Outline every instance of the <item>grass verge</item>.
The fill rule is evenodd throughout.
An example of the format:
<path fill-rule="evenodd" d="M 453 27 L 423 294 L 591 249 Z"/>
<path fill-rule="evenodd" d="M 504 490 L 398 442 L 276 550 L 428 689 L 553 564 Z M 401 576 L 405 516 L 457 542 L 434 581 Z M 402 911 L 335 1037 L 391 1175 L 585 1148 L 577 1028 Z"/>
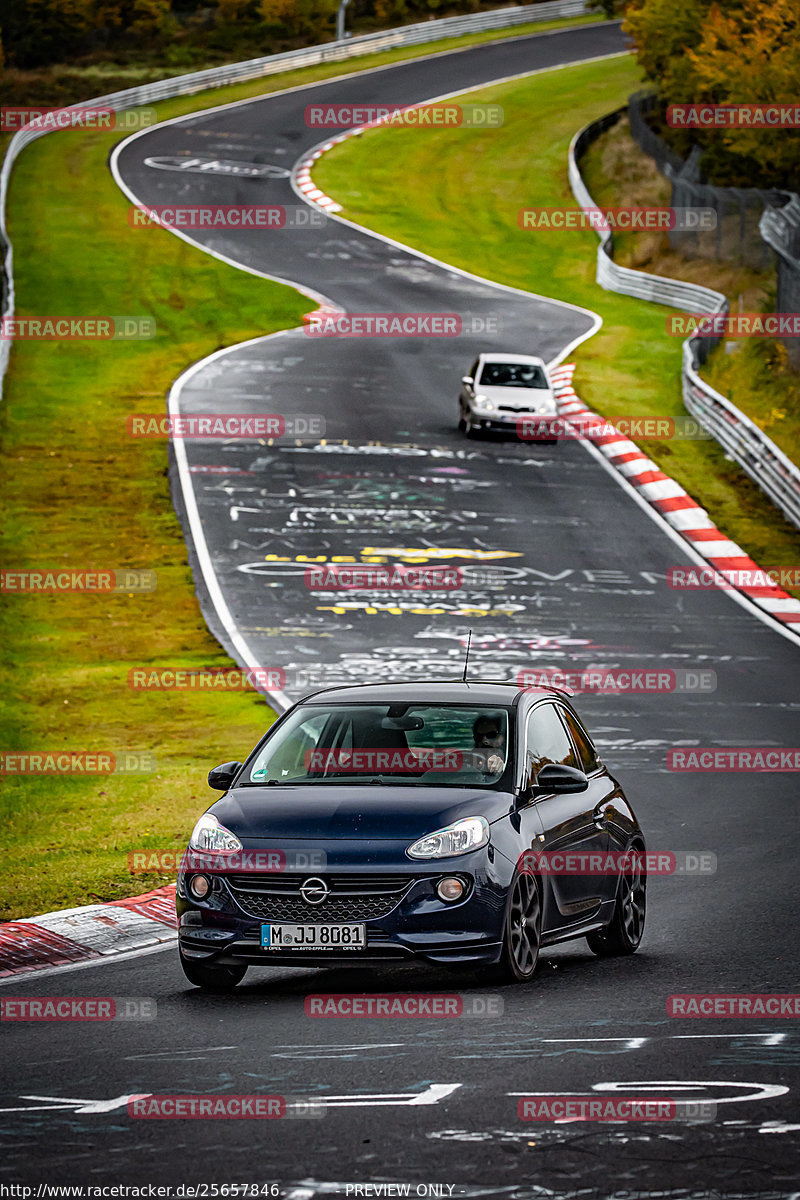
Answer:
<path fill-rule="evenodd" d="M 12 189 L 11 234 L 14 243 L 19 313 L 146 315 L 156 318 L 157 335 L 149 341 L 14 343 L 1 418 L 5 464 L 3 561 L 7 568 L 147 568 L 158 573 L 153 593 L 3 595 L 2 624 L 8 661 L 3 680 L 3 750 L 145 752 L 156 756 L 155 772 L 98 777 L 6 776 L 2 804 L 2 850 L 5 859 L 4 918 L 140 892 L 174 878 L 174 873 L 130 876 L 125 858 L 129 848 L 183 845 L 195 818 L 213 798 L 204 778 L 209 766 L 248 751 L 273 716 L 257 693 L 131 692 L 127 672 L 136 665 L 202 668 L 232 665 L 205 627 L 197 604 L 183 540 L 169 497 L 166 442 L 129 439 L 125 431 L 128 412 L 163 411 L 165 390 L 186 366 L 221 346 L 300 322 L 309 302 L 290 289 L 234 271 L 160 229 L 128 230 L 125 201 L 104 166 L 111 138 L 57 134 L 38 140 L 21 158 Z M 58 201 L 43 181 L 59 179 Z"/>
<path fill-rule="evenodd" d="M 681 340 L 665 335 L 666 308 L 603 291 L 595 283 L 597 237 L 591 231 L 525 231 L 518 227 L 518 212 L 522 207 L 576 206 L 567 181 L 567 149 L 575 130 L 621 104 L 641 82 L 634 60 L 624 57 L 542 73 L 471 94 L 504 106 L 505 125 L 490 131 L 383 128 L 336 146 L 314 168 L 315 183 L 344 206 L 343 216 L 486 278 L 592 308 L 603 317 L 603 329 L 577 351 L 576 389 L 588 405 L 608 417 L 684 414 L 680 388 Z M 720 528 L 764 566 L 799 562 L 800 535 L 713 441 L 644 442 L 645 451 L 703 505 Z"/>

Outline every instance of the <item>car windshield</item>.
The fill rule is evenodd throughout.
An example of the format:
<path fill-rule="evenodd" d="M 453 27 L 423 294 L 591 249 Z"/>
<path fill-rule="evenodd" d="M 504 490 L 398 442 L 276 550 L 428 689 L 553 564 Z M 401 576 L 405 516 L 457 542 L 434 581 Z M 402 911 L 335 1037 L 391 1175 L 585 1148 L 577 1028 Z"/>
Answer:
<path fill-rule="evenodd" d="M 479 383 L 484 386 L 493 386 L 546 389 L 550 386 L 543 370 L 540 366 L 533 364 L 506 362 L 486 362 L 483 366 Z"/>
<path fill-rule="evenodd" d="M 512 761 L 509 710 L 502 708 L 432 704 L 387 703 L 352 705 L 301 705 L 259 747 L 250 763 L 246 778 L 250 784 L 358 784 L 369 783 L 417 786 L 497 786 Z"/>

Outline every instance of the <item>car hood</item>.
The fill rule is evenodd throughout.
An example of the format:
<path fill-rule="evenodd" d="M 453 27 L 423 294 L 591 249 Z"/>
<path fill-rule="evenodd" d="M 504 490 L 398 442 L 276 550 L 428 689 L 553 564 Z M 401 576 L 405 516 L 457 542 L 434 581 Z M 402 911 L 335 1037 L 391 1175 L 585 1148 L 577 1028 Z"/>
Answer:
<path fill-rule="evenodd" d="M 356 839 L 412 841 L 466 816 L 482 815 L 491 823 L 512 810 L 513 798 L 510 793 L 472 787 L 458 788 L 426 788 L 409 786 L 311 785 L 233 788 L 208 810 L 246 844 L 265 839 L 351 840 Z"/>
<path fill-rule="evenodd" d="M 537 410 L 543 407 L 555 408 L 555 399 L 551 389 L 485 386 L 478 384 L 475 389 L 477 395 L 485 396 L 495 404 L 509 405 L 522 411 Z"/>

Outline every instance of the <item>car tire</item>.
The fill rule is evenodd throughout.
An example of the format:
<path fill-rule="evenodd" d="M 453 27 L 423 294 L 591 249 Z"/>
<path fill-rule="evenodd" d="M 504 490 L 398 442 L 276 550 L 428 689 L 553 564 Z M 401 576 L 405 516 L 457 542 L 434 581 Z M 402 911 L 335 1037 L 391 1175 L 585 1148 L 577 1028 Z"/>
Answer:
<path fill-rule="evenodd" d="M 180 953 L 180 961 L 184 974 L 189 982 L 195 986 L 214 993 L 225 993 L 233 991 L 243 978 L 247 970 L 247 966 L 237 966 L 217 965 L 188 961 Z"/>
<path fill-rule="evenodd" d="M 499 982 L 525 982 L 533 978 L 538 963 L 542 934 L 542 895 L 537 879 L 531 874 L 517 873 L 512 883 L 503 937 L 503 944 L 500 961 L 490 974 Z"/>
<path fill-rule="evenodd" d="M 638 949 L 643 936 L 646 913 L 646 877 L 639 862 L 630 871 L 620 876 L 612 919 L 606 926 L 587 935 L 587 943 L 592 952 L 599 957 L 630 955 Z M 632 850 L 642 852 L 642 847 L 634 846 Z"/>

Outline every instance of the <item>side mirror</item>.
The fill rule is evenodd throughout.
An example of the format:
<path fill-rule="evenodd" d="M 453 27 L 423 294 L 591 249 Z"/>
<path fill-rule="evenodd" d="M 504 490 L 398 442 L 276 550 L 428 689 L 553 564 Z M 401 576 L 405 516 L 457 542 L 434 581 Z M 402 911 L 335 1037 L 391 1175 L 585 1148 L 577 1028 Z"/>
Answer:
<path fill-rule="evenodd" d="M 474 381 L 473 377 L 467 375 L 467 376 L 462 377 L 461 383 L 465 385 L 472 385 Z"/>
<path fill-rule="evenodd" d="M 549 763 L 543 766 L 539 772 L 535 786 L 529 790 L 532 797 L 551 793 L 560 794 L 571 794 L 583 792 L 588 789 L 588 779 L 583 771 L 563 764 Z"/>
<path fill-rule="evenodd" d="M 227 791 L 241 767 L 243 763 L 236 761 L 223 764 L 212 769 L 208 775 L 208 783 L 211 788 L 222 791 Z"/>

